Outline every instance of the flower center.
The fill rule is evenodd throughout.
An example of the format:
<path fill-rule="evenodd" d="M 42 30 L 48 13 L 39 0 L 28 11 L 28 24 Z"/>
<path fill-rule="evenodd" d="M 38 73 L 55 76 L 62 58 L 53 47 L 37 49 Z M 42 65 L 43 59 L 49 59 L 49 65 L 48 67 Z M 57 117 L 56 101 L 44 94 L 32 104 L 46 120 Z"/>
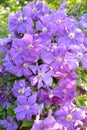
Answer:
<path fill-rule="evenodd" d="M 81 58 L 83 57 L 83 54 L 82 53 L 78 53 L 78 57 Z"/>
<path fill-rule="evenodd" d="M 38 76 L 41 80 L 42 77 L 42 75 L 41 71 L 38 75 Z"/>
<path fill-rule="evenodd" d="M 24 107 L 25 110 L 28 110 L 29 108 L 28 104 L 27 106 L 26 104 Z"/>
<path fill-rule="evenodd" d="M 69 35 L 69 38 L 73 39 L 75 36 L 75 34 L 71 32 L 72 33 L 69 33 L 68 37 Z"/>
<path fill-rule="evenodd" d="M 45 27 L 41 30 L 44 32 L 48 31 L 47 30 L 47 28 Z"/>
<path fill-rule="evenodd" d="M 28 47 L 29 49 L 33 49 L 33 45 L 31 43 Z"/>
<path fill-rule="evenodd" d="M 21 18 L 20 16 L 18 19 L 18 23 L 19 21 L 21 23 L 23 20 L 22 16 Z"/>
<path fill-rule="evenodd" d="M 67 117 L 67 121 L 72 121 L 72 115 L 68 114 Z"/>
<path fill-rule="evenodd" d="M 22 53 L 22 48 L 19 48 L 19 52 Z"/>
<path fill-rule="evenodd" d="M 37 12 L 37 10 L 35 8 L 31 11 L 36 12 Z"/>
<path fill-rule="evenodd" d="M 23 66 L 26 68 L 28 68 L 28 63 L 24 63 Z"/>
<path fill-rule="evenodd" d="M 67 93 L 66 89 L 63 89 L 63 93 L 67 94 L 65 93 Z"/>
<path fill-rule="evenodd" d="M 62 58 L 61 57 L 57 57 L 56 59 L 58 62 L 62 62 Z"/>
<path fill-rule="evenodd" d="M 49 98 L 55 97 L 54 96 L 52 92 L 51 91 L 49 94 Z"/>
<path fill-rule="evenodd" d="M 68 76 L 66 75 L 68 74 L 64 73 L 64 78 Z"/>
<path fill-rule="evenodd" d="M 11 126 L 13 124 L 9 123 L 8 122 L 8 126 Z"/>
<path fill-rule="evenodd" d="M 62 22 L 61 20 L 57 20 L 56 23 L 59 24 Z"/>
<path fill-rule="evenodd" d="M 18 93 L 23 94 L 24 92 L 24 88 L 21 89 L 20 90 L 19 88 Z"/>
<path fill-rule="evenodd" d="M 3 98 L 6 96 L 3 94 L 0 96 Z"/>

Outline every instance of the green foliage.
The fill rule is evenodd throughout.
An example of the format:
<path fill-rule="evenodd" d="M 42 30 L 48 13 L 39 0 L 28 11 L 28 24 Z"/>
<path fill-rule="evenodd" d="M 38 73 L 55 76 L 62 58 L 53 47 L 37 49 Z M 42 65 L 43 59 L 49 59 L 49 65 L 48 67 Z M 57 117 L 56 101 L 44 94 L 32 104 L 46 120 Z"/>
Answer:
<path fill-rule="evenodd" d="M 16 106 L 14 105 L 12 105 L 8 107 L 7 114 L 8 115 L 14 118 L 15 118 L 15 114 L 14 109 Z"/>
<path fill-rule="evenodd" d="M 55 10 L 59 8 L 59 7 L 62 2 L 62 0 L 45 0 L 45 1 L 48 5 L 49 7 Z"/>
<path fill-rule="evenodd" d="M 0 130 L 3 130 L 3 128 L 4 127 L 0 126 Z"/>
<path fill-rule="evenodd" d="M 75 99 L 77 100 L 75 100 L 78 107 L 84 106 L 87 107 L 87 93 L 80 95 L 82 94 L 78 94 L 80 93 L 80 89 L 85 90 L 83 91 L 87 92 L 87 70 L 83 70 L 81 66 L 76 70 L 76 71 L 78 75 L 77 84 L 78 97 Z"/>
<path fill-rule="evenodd" d="M 4 109 L 0 106 L 0 119 L 4 119 L 6 117 L 6 113 Z M 1 130 L 1 129 L 0 128 L 0 130 Z"/>
<path fill-rule="evenodd" d="M 9 10 L 5 9 L 1 4 L 0 6 L 0 11 L 1 9 L 0 14 L 0 39 L 2 37 L 6 37 L 8 34 L 7 26 L 7 22 L 8 20 L 7 19 L 9 14 Z"/>
<path fill-rule="evenodd" d="M 67 0 L 67 4 L 68 2 L 70 9 L 73 11 L 71 12 L 75 12 L 75 11 L 80 4 L 82 4 L 80 11 L 79 10 L 78 15 L 83 15 L 81 14 L 87 13 L 87 0 L 82 1 L 84 0 Z"/>
<path fill-rule="evenodd" d="M 21 127 L 31 127 L 33 123 L 33 121 L 24 121 Z"/>
<path fill-rule="evenodd" d="M 85 106 L 87 109 L 87 94 L 83 94 L 85 95 L 79 95 L 76 100 L 75 100 L 78 107 L 80 107 Z"/>
<path fill-rule="evenodd" d="M 1 76 L 0 79 L 0 86 L 2 87 L 3 86 L 5 82 L 3 78 Z"/>

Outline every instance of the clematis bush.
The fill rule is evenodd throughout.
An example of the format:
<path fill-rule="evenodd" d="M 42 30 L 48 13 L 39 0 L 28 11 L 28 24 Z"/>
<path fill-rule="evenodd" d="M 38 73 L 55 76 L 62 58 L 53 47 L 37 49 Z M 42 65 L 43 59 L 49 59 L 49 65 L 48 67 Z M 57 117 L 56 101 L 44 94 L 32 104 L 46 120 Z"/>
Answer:
<path fill-rule="evenodd" d="M 80 82 L 82 73 L 87 72 L 87 13 L 77 19 L 72 15 L 67 15 L 67 4 L 65 1 L 61 4 L 59 9 L 55 11 L 51 9 L 41 1 L 32 2 L 23 7 L 23 9 L 14 14 L 10 15 L 8 19 L 8 29 L 11 35 L 7 38 L 0 40 L 0 82 L 2 83 L 0 86 L 0 130 L 35 130 L 87 130 L 87 105 L 81 104 L 79 105 L 78 99 L 80 95 L 86 95 L 87 88 L 83 88 L 78 85 L 78 82 Z"/>

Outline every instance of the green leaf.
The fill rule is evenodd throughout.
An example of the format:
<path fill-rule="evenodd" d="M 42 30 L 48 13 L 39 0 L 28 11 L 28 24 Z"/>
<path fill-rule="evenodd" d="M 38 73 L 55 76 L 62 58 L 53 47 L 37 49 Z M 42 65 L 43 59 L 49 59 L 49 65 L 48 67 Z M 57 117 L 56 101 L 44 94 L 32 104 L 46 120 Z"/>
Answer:
<path fill-rule="evenodd" d="M 11 117 L 15 118 L 15 115 L 14 108 L 17 106 L 13 105 L 11 107 L 10 105 L 7 111 L 7 115 L 11 116 Z"/>
<path fill-rule="evenodd" d="M 33 123 L 33 121 L 25 121 L 24 123 L 23 121 L 22 127 L 31 127 Z"/>
<path fill-rule="evenodd" d="M 4 79 L 2 78 L 0 78 L 0 85 L 1 87 L 4 83 Z"/>
<path fill-rule="evenodd" d="M 6 115 L 6 111 L 0 106 L 0 119 L 5 119 Z M 1 130 L 1 129 L 0 128 L 0 130 Z"/>
<path fill-rule="evenodd" d="M 2 52 L 0 52 L 0 57 L 4 57 L 4 53 Z"/>
<path fill-rule="evenodd" d="M 3 63 L 1 59 L 0 61 L 0 65 L 4 64 Z"/>
<path fill-rule="evenodd" d="M 75 100 L 78 107 L 84 106 L 87 107 L 87 94 L 83 94 L 85 95 L 79 95 Z"/>
<path fill-rule="evenodd" d="M 1 126 L 0 125 L 0 130 L 4 130 L 5 129 Z"/>

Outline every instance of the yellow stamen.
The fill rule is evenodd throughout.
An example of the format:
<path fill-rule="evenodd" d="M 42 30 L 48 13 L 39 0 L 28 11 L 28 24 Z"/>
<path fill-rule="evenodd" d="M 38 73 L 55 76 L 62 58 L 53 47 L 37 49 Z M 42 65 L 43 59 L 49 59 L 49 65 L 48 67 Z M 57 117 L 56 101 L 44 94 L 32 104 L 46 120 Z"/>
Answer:
<path fill-rule="evenodd" d="M 28 68 L 28 63 L 24 63 L 23 66 L 26 68 Z"/>
<path fill-rule="evenodd" d="M 24 107 L 25 110 L 28 110 L 29 108 L 28 104 L 27 106 L 26 104 Z"/>
<path fill-rule="evenodd" d="M 73 39 L 75 36 L 75 34 L 71 32 L 72 33 L 69 33 L 68 37 L 69 35 L 69 38 Z"/>
<path fill-rule="evenodd" d="M 67 117 L 67 121 L 72 121 L 72 115 L 68 114 Z"/>
<path fill-rule="evenodd" d="M 20 16 L 18 19 L 18 23 L 19 21 L 21 23 L 23 20 L 22 16 L 21 18 Z"/>
<path fill-rule="evenodd" d="M 44 32 L 48 31 L 47 30 L 47 28 L 45 27 L 41 30 Z"/>

